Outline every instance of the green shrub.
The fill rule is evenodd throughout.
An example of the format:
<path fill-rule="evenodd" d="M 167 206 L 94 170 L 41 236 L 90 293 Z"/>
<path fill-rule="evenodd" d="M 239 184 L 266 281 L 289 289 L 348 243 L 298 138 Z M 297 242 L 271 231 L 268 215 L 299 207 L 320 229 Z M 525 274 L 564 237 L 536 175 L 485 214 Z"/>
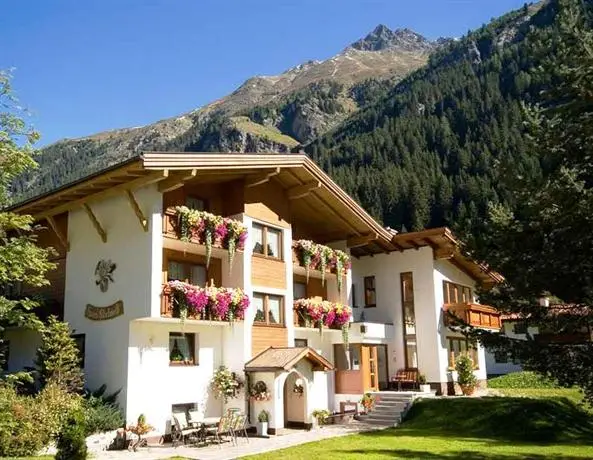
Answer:
<path fill-rule="evenodd" d="M 22 396 L 17 394 L 13 387 L 6 386 L 0 386 L 0 457 L 15 457 L 35 455 L 41 449 L 48 444 L 50 437 L 49 427 L 45 424 L 39 412 L 39 404 L 38 399 L 30 396 Z"/>
<path fill-rule="evenodd" d="M 472 389 L 477 385 L 477 379 L 474 373 L 474 364 L 471 358 L 467 354 L 463 354 L 457 358 L 455 364 L 455 368 L 458 374 L 457 381 L 461 388 L 464 394 L 471 394 Z"/>
<path fill-rule="evenodd" d="M 117 404 L 106 403 L 102 400 L 97 398 L 92 397 L 84 402 L 84 410 L 86 431 L 87 435 L 113 430 L 122 427 L 125 421 L 122 412 Z"/>
<path fill-rule="evenodd" d="M 123 415 L 117 403 L 117 397 L 120 391 L 119 390 L 113 393 L 106 393 L 106 385 L 104 385 L 93 391 L 85 389 L 84 398 L 84 410 L 87 435 L 114 430 L 123 426 L 125 422 Z"/>
<path fill-rule="evenodd" d="M 51 437 L 56 437 L 72 412 L 79 411 L 82 407 L 82 399 L 80 395 L 70 393 L 57 383 L 53 382 L 49 382 L 34 399 L 36 410 L 39 420 L 43 420 L 43 424 L 48 431 Z"/>
<path fill-rule="evenodd" d="M 487 380 L 489 388 L 512 389 L 549 389 L 560 388 L 554 381 L 534 372 L 528 371 L 524 371 L 520 372 L 516 372 Z"/>
<path fill-rule="evenodd" d="M 79 410 L 71 412 L 57 439 L 57 452 L 55 458 L 57 460 L 83 460 L 87 458 L 86 434 L 85 419 L 83 412 Z"/>

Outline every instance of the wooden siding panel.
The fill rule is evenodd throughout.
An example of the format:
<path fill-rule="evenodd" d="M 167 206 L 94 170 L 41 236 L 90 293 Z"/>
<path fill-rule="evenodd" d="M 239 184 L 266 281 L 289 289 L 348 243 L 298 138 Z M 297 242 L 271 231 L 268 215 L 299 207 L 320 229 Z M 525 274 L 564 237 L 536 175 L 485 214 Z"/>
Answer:
<path fill-rule="evenodd" d="M 282 327 L 252 326 L 252 357 L 271 346 L 276 347 L 288 347 L 288 341 L 287 328 Z"/>
<path fill-rule="evenodd" d="M 279 289 L 286 289 L 286 269 L 285 262 L 264 257 L 252 256 L 252 286 L 258 286 Z"/>
<path fill-rule="evenodd" d="M 286 228 L 290 227 L 290 203 L 286 196 L 284 189 L 279 185 L 271 181 L 264 184 L 246 189 L 244 197 L 245 201 L 245 212 L 248 216 L 258 220 L 263 221 L 272 225 Z"/>
<path fill-rule="evenodd" d="M 336 394 L 360 394 L 364 393 L 362 373 L 360 370 L 337 370 L 335 373 L 335 390 Z"/>

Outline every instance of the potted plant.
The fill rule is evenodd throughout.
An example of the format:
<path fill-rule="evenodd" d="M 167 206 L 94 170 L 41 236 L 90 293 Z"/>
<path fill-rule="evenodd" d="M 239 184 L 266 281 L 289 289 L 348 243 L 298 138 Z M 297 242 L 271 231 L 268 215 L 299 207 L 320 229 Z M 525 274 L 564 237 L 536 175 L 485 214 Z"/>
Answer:
<path fill-rule="evenodd" d="M 261 410 L 258 416 L 257 431 L 258 436 L 260 436 L 264 437 L 268 435 L 268 427 L 269 419 L 270 415 L 268 411 L 264 410 Z"/>
<path fill-rule="evenodd" d="M 365 393 L 360 401 L 360 403 L 363 407 L 364 409 L 364 413 L 368 413 L 371 409 L 372 410 L 377 401 L 377 397 L 374 395 L 370 393 Z"/>
<path fill-rule="evenodd" d="M 421 373 L 418 377 L 417 381 L 419 385 L 419 390 L 424 393 L 428 393 L 432 390 L 431 389 L 430 385 L 427 384 L 427 380 L 425 375 Z"/>
<path fill-rule="evenodd" d="M 477 384 L 477 380 L 474 374 L 474 364 L 471 358 L 467 355 L 463 354 L 456 359 L 455 366 L 457 373 L 457 381 L 462 391 L 463 395 L 469 396 L 473 394 Z"/>
<path fill-rule="evenodd" d="M 312 412 L 312 413 L 315 423 L 316 421 L 317 426 L 321 427 L 325 424 L 327 420 L 330 415 L 329 411 L 324 409 L 317 409 Z"/>

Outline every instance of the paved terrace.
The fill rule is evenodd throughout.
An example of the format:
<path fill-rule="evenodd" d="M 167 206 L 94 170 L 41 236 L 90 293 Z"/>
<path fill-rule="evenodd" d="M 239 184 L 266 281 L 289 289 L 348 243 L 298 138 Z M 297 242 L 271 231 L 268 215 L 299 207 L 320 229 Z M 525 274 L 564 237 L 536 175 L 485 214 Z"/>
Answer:
<path fill-rule="evenodd" d="M 353 422 L 347 425 L 330 425 L 309 431 L 288 430 L 286 434 L 265 438 L 249 437 L 249 443 L 243 438 L 238 438 L 238 446 L 233 446 L 232 443 L 226 442 L 220 448 L 216 445 L 210 445 L 206 447 L 192 447 L 180 446 L 175 448 L 170 445 L 158 446 L 152 446 L 141 448 L 136 452 L 122 451 L 110 451 L 92 452 L 93 458 L 101 460 L 128 460 L 133 459 L 152 460 L 165 459 L 176 456 L 184 457 L 197 460 L 228 460 L 285 448 L 314 441 L 380 429 L 381 428 L 357 422 Z"/>

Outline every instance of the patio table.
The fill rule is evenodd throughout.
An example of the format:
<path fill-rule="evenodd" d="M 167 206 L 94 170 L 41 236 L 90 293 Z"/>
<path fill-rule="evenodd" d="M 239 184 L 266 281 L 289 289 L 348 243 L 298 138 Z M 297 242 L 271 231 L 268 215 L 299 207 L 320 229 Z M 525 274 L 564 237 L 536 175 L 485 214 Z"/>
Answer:
<path fill-rule="evenodd" d="M 219 424 L 221 417 L 207 417 L 201 420 L 200 419 L 200 423 L 205 426 L 209 427 L 213 426 L 217 426 Z"/>

